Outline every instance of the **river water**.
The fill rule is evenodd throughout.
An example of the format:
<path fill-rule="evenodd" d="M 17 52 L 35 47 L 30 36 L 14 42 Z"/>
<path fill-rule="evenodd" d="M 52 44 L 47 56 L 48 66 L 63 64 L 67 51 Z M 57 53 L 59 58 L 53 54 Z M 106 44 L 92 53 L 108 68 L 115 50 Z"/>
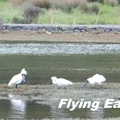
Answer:
<path fill-rule="evenodd" d="M 82 43 L 38 43 L 40 42 L 35 43 L 27 42 L 28 43 L 18 42 L 13 43 L 9 42 L 0 43 L 0 83 L 4 83 L 7 84 L 13 75 L 19 73 L 22 68 L 24 68 L 28 71 L 27 82 L 26 84 L 47 84 L 51 76 L 63 77 L 72 81 L 73 82 L 83 82 L 89 77 L 97 73 L 102 74 L 107 78 L 107 82 L 119 82 L 120 74 L 120 63 L 119 65 L 120 57 L 120 44 L 114 44 Z M 26 119 L 49 118 L 53 119 L 54 118 L 97 118 L 116 117 L 120 117 L 119 112 L 120 110 L 106 109 L 108 110 L 100 109 L 96 112 L 93 112 L 87 109 L 81 110 L 76 109 L 75 111 L 71 112 L 65 109 L 58 109 L 51 106 L 38 104 L 31 101 L 26 101 L 18 99 L 15 99 L 14 95 L 9 95 L 10 100 L 1 100 L 0 103 L 1 108 L 0 111 L 0 118 L 12 118 L 10 119 L 17 118 Z"/>

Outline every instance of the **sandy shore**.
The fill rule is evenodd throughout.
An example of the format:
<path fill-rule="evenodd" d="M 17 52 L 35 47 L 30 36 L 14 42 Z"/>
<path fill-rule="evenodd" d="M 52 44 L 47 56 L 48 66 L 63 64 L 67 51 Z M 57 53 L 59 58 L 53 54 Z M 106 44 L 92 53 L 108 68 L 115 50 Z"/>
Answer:
<path fill-rule="evenodd" d="M 87 32 L 83 33 L 85 32 L 79 33 L 54 33 L 46 32 L 32 31 L 26 32 L 28 31 L 15 31 L 17 32 L 11 31 L 4 31 L 0 33 L 0 41 L 29 41 L 33 42 L 31 41 L 47 42 L 103 42 L 116 43 L 120 43 L 120 33 L 118 32 L 112 32 L 106 33 L 97 31 L 95 32 Z"/>

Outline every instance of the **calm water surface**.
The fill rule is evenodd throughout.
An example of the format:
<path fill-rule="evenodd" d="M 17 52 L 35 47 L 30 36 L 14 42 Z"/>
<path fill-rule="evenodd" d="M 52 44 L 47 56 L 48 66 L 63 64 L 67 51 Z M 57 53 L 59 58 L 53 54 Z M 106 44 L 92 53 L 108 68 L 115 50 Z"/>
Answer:
<path fill-rule="evenodd" d="M 0 100 L 0 107 L 1 105 L 0 114 L 0 118 L 7 119 L 41 119 L 45 118 L 54 119 L 71 118 L 75 119 L 76 118 L 84 118 L 97 119 L 111 117 L 120 117 L 119 113 L 120 111 L 119 109 L 106 109 L 100 108 L 96 111 L 92 111 L 89 109 L 76 109 L 73 111 L 72 112 L 67 109 L 61 108 L 62 109 L 56 108 L 59 106 L 52 105 L 48 106 L 50 105 L 39 104 L 35 102 L 31 101 L 27 101 L 16 98 L 14 97 L 16 96 L 9 94 L 10 100 Z"/>
<path fill-rule="evenodd" d="M 8 83 L 13 75 L 19 73 L 21 69 L 25 67 L 28 72 L 27 80 L 27 84 L 47 84 L 51 76 L 63 77 L 70 80 L 74 82 L 83 82 L 89 77 L 96 73 L 103 74 L 106 78 L 108 82 L 119 82 L 120 74 L 120 62 L 119 64 L 120 58 L 120 44 L 95 44 L 91 43 L 87 44 L 81 43 L 23 43 L 17 42 L 19 43 L 0 43 L 0 83 Z M 0 118 L 9 118 L 13 119 L 14 118 L 29 119 L 36 118 L 34 119 L 41 118 L 95 118 L 118 117 L 120 117 L 119 110 L 108 109 L 108 110 L 103 109 L 99 109 L 97 112 L 93 112 L 88 109 L 77 109 L 72 112 L 66 109 L 57 109 L 57 107 L 50 106 L 38 104 L 32 101 L 26 101 L 14 98 L 14 95 L 8 95 L 10 98 L 10 100 L 1 100 L 0 105 L 2 109 L 0 109 Z"/>

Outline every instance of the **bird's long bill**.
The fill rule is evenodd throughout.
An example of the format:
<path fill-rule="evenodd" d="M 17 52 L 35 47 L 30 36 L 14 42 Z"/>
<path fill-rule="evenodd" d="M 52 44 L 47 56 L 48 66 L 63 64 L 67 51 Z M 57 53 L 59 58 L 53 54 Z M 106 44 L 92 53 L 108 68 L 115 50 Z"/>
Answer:
<path fill-rule="evenodd" d="M 87 81 L 83 84 L 82 88 L 83 90 L 88 82 L 88 80 L 85 80 Z"/>

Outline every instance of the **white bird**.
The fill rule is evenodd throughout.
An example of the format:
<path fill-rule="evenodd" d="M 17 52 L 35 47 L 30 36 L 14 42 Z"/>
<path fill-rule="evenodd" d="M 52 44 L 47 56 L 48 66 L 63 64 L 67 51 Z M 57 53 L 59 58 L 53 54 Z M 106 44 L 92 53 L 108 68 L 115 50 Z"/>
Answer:
<path fill-rule="evenodd" d="M 9 87 L 16 86 L 17 89 L 17 85 L 23 82 L 26 82 L 25 77 L 27 74 L 27 72 L 24 67 L 19 74 L 13 76 L 9 83 L 8 84 Z"/>
<path fill-rule="evenodd" d="M 68 86 L 74 84 L 70 81 L 63 78 L 58 78 L 54 76 L 52 78 L 51 76 L 52 82 L 52 83 L 58 85 L 60 89 L 60 86 L 65 86 L 63 87 Z"/>
<path fill-rule="evenodd" d="M 88 82 L 94 86 L 96 83 L 102 86 L 101 87 L 103 86 L 101 84 L 106 81 L 106 78 L 102 75 L 96 74 L 92 77 L 88 78 L 84 84 L 83 83 L 82 89 L 85 87 Z"/>

